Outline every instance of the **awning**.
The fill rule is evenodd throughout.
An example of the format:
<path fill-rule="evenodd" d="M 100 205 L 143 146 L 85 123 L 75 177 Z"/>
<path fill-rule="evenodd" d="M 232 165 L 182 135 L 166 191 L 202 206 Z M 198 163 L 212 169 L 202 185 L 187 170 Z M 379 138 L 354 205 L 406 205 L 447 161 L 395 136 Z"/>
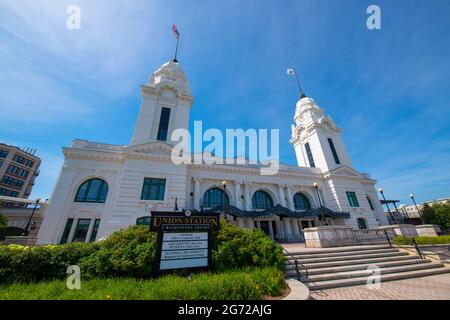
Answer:
<path fill-rule="evenodd" d="M 302 218 L 321 217 L 323 211 L 324 216 L 334 218 L 342 218 L 346 219 L 350 218 L 350 213 L 344 212 L 337 212 L 325 207 L 319 208 L 303 211 L 293 211 L 288 208 L 278 205 L 270 208 L 263 211 L 255 211 L 257 210 L 250 211 L 242 210 L 234 206 L 228 205 L 222 205 L 206 211 L 206 212 L 211 213 L 216 213 L 229 215 L 234 217 L 249 218 L 257 218 L 275 216 L 293 218 Z"/>

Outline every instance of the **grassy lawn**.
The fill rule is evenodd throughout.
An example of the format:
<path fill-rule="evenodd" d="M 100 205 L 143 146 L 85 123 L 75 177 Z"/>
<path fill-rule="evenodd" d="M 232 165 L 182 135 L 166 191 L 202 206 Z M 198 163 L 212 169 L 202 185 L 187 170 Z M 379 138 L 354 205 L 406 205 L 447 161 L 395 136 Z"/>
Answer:
<path fill-rule="evenodd" d="M 428 237 L 424 236 L 419 236 L 414 238 L 419 245 L 432 244 L 450 244 L 450 235 L 445 235 L 447 236 Z M 394 244 L 401 245 L 412 245 L 413 243 L 413 238 L 409 237 L 405 237 L 399 236 L 394 239 Z"/>
<path fill-rule="evenodd" d="M 164 300 L 187 299 L 185 300 L 202 299 L 212 300 L 217 299 L 234 299 L 238 300 L 261 299 L 265 295 L 280 296 L 285 288 L 284 276 L 283 272 L 274 268 L 267 268 L 263 269 L 250 269 L 239 271 L 232 271 L 221 273 L 208 273 L 194 274 L 190 282 L 186 277 L 174 276 L 165 276 L 155 280 L 139 280 L 127 278 L 117 279 L 102 279 L 98 278 L 86 280 L 81 279 L 81 290 L 71 290 L 67 289 L 65 280 L 57 280 L 49 282 L 31 283 L 17 283 L 0 286 L 0 300 L 14 299 L 19 300 L 81 300 L 85 299 L 94 300 L 137 300 L 141 299 L 150 300 L 160 299 Z"/>

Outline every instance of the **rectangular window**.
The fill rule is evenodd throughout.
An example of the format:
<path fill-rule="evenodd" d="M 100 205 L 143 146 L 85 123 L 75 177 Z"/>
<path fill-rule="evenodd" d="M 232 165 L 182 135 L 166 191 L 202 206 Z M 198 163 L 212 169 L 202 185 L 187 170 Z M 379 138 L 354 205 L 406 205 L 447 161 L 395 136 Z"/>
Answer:
<path fill-rule="evenodd" d="M 9 176 L 5 175 L 4 175 L 1 181 L 4 184 L 10 186 L 14 188 L 18 188 L 20 189 L 23 185 L 24 181 L 23 180 L 15 179 Z"/>
<path fill-rule="evenodd" d="M 16 154 L 13 160 L 18 163 L 22 164 L 26 166 L 31 167 L 34 165 L 34 162 L 21 156 L 17 154 Z"/>
<path fill-rule="evenodd" d="M 163 200 L 164 198 L 166 179 L 146 178 L 145 177 L 141 196 L 141 200 Z"/>
<path fill-rule="evenodd" d="M 3 163 L 3 161 L 0 161 L 0 169 L 2 167 Z"/>
<path fill-rule="evenodd" d="M 87 234 L 91 220 L 92 219 L 78 219 L 77 225 L 75 230 L 72 242 L 83 242 L 86 240 Z"/>
<path fill-rule="evenodd" d="M 0 150 L 0 158 L 6 158 L 9 153 L 9 152 L 4 150 Z"/>
<path fill-rule="evenodd" d="M 359 204 L 357 199 L 356 196 L 355 192 L 352 192 L 348 191 L 346 192 L 349 203 L 351 207 L 359 207 Z"/>
<path fill-rule="evenodd" d="M 70 233 L 70 231 L 72 227 L 74 219 L 73 218 L 69 218 L 66 223 L 62 236 L 60 242 L 60 244 L 64 244 L 67 243 L 68 238 Z"/>
<path fill-rule="evenodd" d="M 333 142 L 331 138 L 328 138 L 328 142 L 330 147 L 336 164 L 340 164 L 340 160 L 339 159 Z"/>
<path fill-rule="evenodd" d="M 310 167 L 315 167 L 315 165 L 312 153 L 310 147 L 309 143 L 306 143 L 305 146 L 305 148 L 307 155 Z"/>
<path fill-rule="evenodd" d="M 90 242 L 94 242 L 96 238 L 100 223 L 100 219 L 95 219 L 92 232 L 90 238 Z"/>
<path fill-rule="evenodd" d="M 157 136 L 157 140 L 166 141 L 167 139 L 168 129 L 169 125 L 170 113 L 171 109 L 169 108 L 163 107 L 161 111 L 161 115 L 160 119 L 158 132 Z"/>

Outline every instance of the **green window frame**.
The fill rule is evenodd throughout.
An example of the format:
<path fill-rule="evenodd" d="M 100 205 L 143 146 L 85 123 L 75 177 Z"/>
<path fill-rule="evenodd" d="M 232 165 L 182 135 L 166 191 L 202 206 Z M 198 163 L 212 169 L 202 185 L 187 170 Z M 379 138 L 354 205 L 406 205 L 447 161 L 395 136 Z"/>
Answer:
<path fill-rule="evenodd" d="M 138 225 L 149 226 L 150 224 L 150 219 L 152 219 L 148 216 L 144 216 L 146 217 L 141 217 L 136 220 L 136 225 Z"/>
<path fill-rule="evenodd" d="M 304 144 L 305 148 L 309 163 L 310 167 L 315 167 L 315 164 L 311 149 L 309 144 L 308 142 Z"/>
<path fill-rule="evenodd" d="M 75 197 L 74 202 L 79 202 L 100 203 L 104 203 L 106 200 L 108 191 L 108 187 L 107 183 L 103 180 L 98 178 L 94 178 L 86 181 L 80 185 L 78 189 Z"/>
<path fill-rule="evenodd" d="M 366 220 L 363 218 L 357 218 L 358 228 L 362 230 L 364 230 L 368 228 L 367 225 Z"/>
<path fill-rule="evenodd" d="M 80 218 L 82 219 L 78 219 L 75 231 L 73 237 L 72 242 L 85 242 L 87 237 L 87 235 L 91 221 L 91 219 Z"/>
<path fill-rule="evenodd" d="M 203 197 L 203 207 L 208 208 L 214 208 L 223 205 L 229 205 L 229 198 L 225 191 L 219 188 L 212 188 L 205 192 L 205 193 Z"/>
<path fill-rule="evenodd" d="M 65 227 L 60 240 L 60 244 L 64 244 L 67 243 L 70 232 L 73 224 L 74 220 L 73 218 L 68 218 Z"/>
<path fill-rule="evenodd" d="M 351 191 L 347 191 L 346 193 L 347 195 L 348 201 L 351 207 L 359 207 L 359 205 L 355 192 Z"/>
<path fill-rule="evenodd" d="M 311 205 L 310 202 L 307 197 L 303 194 L 299 192 L 295 194 L 293 199 L 294 201 L 294 206 L 295 210 L 309 210 L 311 209 Z"/>
<path fill-rule="evenodd" d="M 340 164 L 340 161 L 332 139 L 330 138 L 327 139 L 331 150 L 336 164 Z"/>
<path fill-rule="evenodd" d="M 166 179 L 154 178 L 144 178 L 144 181 L 141 194 L 141 200 L 164 200 L 165 189 L 166 183 Z"/>
<path fill-rule="evenodd" d="M 371 200 L 367 195 L 366 197 L 368 202 L 371 210 L 374 211 L 375 209 L 373 204 Z"/>
<path fill-rule="evenodd" d="M 253 209 L 268 209 L 272 207 L 273 207 L 273 201 L 271 197 L 266 191 L 260 190 L 255 192 L 252 198 L 252 203 Z"/>
<path fill-rule="evenodd" d="M 96 238 L 98 231 L 101 219 L 95 219 L 92 231 L 89 242 L 93 242 L 97 239 Z"/>

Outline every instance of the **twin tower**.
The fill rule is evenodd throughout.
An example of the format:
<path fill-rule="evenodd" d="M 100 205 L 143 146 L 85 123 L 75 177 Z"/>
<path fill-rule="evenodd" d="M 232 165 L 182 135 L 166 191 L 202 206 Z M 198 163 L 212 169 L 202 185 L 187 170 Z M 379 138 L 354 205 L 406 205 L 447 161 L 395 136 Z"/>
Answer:
<path fill-rule="evenodd" d="M 139 114 L 131 142 L 131 146 L 159 140 L 169 142 L 172 131 L 179 128 L 189 129 L 190 110 L 194 99 L 191 93 L 188 81 L 184 72 L 179 64 L 171 61 L 164 64 L 150 76 L 146 84 L 141 87 L 142 101 Z M 308 97 L 303 97 L 297 103 L 294 118 L 295 125 L 292 126 L 292 137 L 290 141 L 294 146 L 296 154 L 298 165 L 302 167 L 314 167 L 319 168 L 324 172 L 329 171 L 341 165 L 352 166 L 341 137 L 341 130 L 334 123 L 332 119 L 324 114 L 324 110 L 319 107 L 314 100 Z"/>

